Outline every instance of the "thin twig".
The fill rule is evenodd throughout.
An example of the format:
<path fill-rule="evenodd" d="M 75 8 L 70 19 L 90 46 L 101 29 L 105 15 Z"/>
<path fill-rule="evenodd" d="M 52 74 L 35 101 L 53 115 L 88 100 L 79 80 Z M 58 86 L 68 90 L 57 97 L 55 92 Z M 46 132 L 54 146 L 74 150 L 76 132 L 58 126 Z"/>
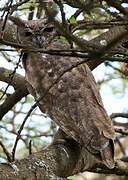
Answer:
<path fill-rule="evenodd" d="M 28 2 L 30 0 L 23 0 L 25 1 L 20 1 L 17 3 L 11 6 L 11 13 L 15 11 L 15 9 L 16 11 L 18 7 Z M 0 11 L 3 11 L 4 9 L 5 12 L 9 10 L 10 9 L 7 3 L 6 6 L 1 8 L 0 7 Z"/>
<path fill-rule="evenodd" d="M 112 113 L 110 116 L 110 118 L 113 118 L 111 119 L 119 117 L 125 118 L 128 118 L 128 113 Z"/>
<path fill-rule="evenodd" d="M 5 17 L 4 22 L 2 28 L 2 33 L 4 31 L 7 21 L 8 17 L 10 13 L 10 9 L 12 5 L 13 1 L 14 0 L 10 0 L 10 3 L 8 7 L 7 13 Z"/>
<path fill-rule="evenodd" d="M 32 153 L 32 140 L 30 140 L 29 143 L 29 155 L 33 154 Z"/>
<path fill-rule="evenodd" d="M 128 130 L 127 130 L 120 128 L 115 128 L 117 127 L 113 128 L 116 130 L 114 131 L 123 135 L 128 136 Z"/>
<path fill-rule="evenodd" d="M 126 155 L 124 148 L 121 142 L 120 143 L 120 139 L 117 137 L 116 136 L 116 140 L 120 148 L 120 149 L 124 156 Z"/>
<path fill-rule="evenodd" d="M 7 149 L 1 141 L 0 142 L 0 146 L 2 147 L 3 151 L 5 154 L 7 158 L 8 162 L 11 162 L 12 158 L 10 153 L 9 153 Z"/>
<path fill-rule="evenodd" d="M 59 6 L 61 14 L 62 22 L 62 26 L 65 28 L 67 28 L 67 23 L 66 19 L 63 5 L 61 1 L 62 0 L 54 0 L 55 3 Z"/>

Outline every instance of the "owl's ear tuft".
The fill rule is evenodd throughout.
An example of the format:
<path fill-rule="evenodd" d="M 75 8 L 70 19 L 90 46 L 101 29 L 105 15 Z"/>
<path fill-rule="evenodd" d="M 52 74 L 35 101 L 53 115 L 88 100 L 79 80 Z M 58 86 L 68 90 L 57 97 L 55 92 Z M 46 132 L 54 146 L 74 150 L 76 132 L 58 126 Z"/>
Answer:
<path fill-rule="evenodd" d="M 9 16 L 9 20 L 10 20 L 16 25 L 19 27 L 25 27 L 25 23 L 26 25 L 25 21 L 20 19 L 19 17 Z"/>

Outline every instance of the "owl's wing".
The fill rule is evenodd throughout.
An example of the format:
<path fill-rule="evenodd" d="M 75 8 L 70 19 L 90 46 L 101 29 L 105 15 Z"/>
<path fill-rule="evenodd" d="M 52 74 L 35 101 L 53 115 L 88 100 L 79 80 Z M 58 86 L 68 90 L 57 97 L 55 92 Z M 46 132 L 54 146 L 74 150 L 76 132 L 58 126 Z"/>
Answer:
<path fill-rule="evenodd" d="M 54 94 L 52 110 L 50 111 L 52 117 L 68 135 L 72 136 L 75 140 L 85 146 L 87 150 L 94 154 L 99 154 L 103 161 L 109 168 L 113 168 L 114 164 L 113 155 L 114 155 L 113 148 L 114 150 L 113 144 L 114 130 L 110 119 L 106 113 L 96 84 L 91 72 L 87 65 L 81 65 L 75 68 L 74 68 L 69 72 L 65 73 L 61 79 L 55 87 L 51 90 L 51 94 Z"/>
<path fill-rule="evenodd" d="M 79 59 L 48 56 L 41 57 L 41 54 L 32 54 L 27 58 L 26 69 L 26 75 L 27 81 L 31 84 L 35 91 L 36 95 L 42 96 L 47 91 L 47 93 L 44 98 L 40 102 L 40 108 L 43 112 L 47 112 L 50 116 L 61 128 L 64 132 L 78 142 L 94 155 L 100 155 L 100 156 L 104 162 L 109 168 L 113 168 L 114 164 L 113 155 L 113 142 L 114 132 L 113 127 L 111 121 L 106 113 L 95 81 L 90 70 L 86 64 L 77 66 L 71 70 L 64 73 L 61 77 L 59 81 L 56 82 L 50 90 L 46 90 L 50 87 L 58 76 L 63 72 L 65 68 L 67 69 Z"/>

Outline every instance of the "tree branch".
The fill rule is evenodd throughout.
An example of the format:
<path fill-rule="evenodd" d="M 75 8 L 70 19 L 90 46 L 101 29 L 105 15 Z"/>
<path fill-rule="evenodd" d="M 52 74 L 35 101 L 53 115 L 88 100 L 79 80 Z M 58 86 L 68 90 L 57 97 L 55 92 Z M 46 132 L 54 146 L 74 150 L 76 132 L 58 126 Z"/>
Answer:
<path fill-rule="evenodd" d="M 92 55 L 94 52 L 94 56 L 95 60 L 92 61 L 93 58 L 91 58 L 87 64 L 88 64 L 91 69 L 92 70 L 102 63 L 104 61 L 99 61 L 99 58 L 102 57 L 102 54 L 109 50 L 110 51 L 112 47 L 119 43 L 120 40 L 125 38 L 127 34 L 127 30 L 126 30 L 125 26 L 115 26 L 117 27 L 110 28 L 109 31 L 106 32 L 97 37 L 92 40 L 88 42 L 79 38 L 78 38 L 71 34 L 67 32 L 64 32 L 64 33 L 66 37 L 71 39 L 72 40 L 81 48 L 86 51 L 91 51 L 89 50 L 91 47 L 92 51 L 91 49 Z M 0 42 L 3 44 L 10 45 L 16 48 L 23 48 L 17 41 L 17 37 L 16 32 L 17 34 L 16 27 L 8 23 L 6 24 L 6 28 L 4 31 L 3 39 L 0 35 Z M 96 56 L 95 53 L 95 49 L 98 54 L 98 51 L 101 55 Z M 106 45 L 107 46 L 102 45 L 101 41 L 105 41 Z M 2 23 L 0 20 L 0 31 L 1 29 Z M 9 32 L 8 30 L 9 28 Z"/>
<path fill-rule="evenodd" d="M 10 85 L 12 85 L 16 91 L 14 93 L 7 97 L 3 103 L 3 104 L 0 105 L 0 121 L 6 113 L 10 110 L 12 109 L 12 107 L 24 97 L 28 95 L 29 93 L 26 86 L 26 82 L 24 77 L 20 75 L 15 73 L 14 77 L 11 82 L 10 79 L 10 75 L 12 72 L 13 71 L 4 68 L 0 68 L 0 81 L 7 82 L 5 83 L 10 83 Z"/>
<path fill-rule="evenodd" d="M 0 167 L 0 180 L 9 180 L 13 179 L 18 180 L 23 179 L 28 180 L 32 179 L 33 180 L 41 179 L 50 180 L 50 179 L 61 180 L 60 178 L 56 178 L 58 177 L 56 176 L 67 177 L 72 174 L 77 173 L 80 169 L 84 169 L 90 167 L 95 164 L 95 160 L 94 160 L 93 156 L 89 155 L 90 154 L 84 150 L 83 152 L 82 149 L 74 140 L 70 139 L 70 141 L 68 138 L 67 142 L 63 139 L 61 139 L 59 143 L 57 141 L 46 149 L 39 152 L 37 152 L 31 155 L 27 158 L 22 160 L 7 164 L 1 164 Z M 85 157 L 85 152 L 86 152 L 86 156 Z M 52 161 L 52 165 L 51 167 L 51 163 Z"/>
<path fill-rule="evenodd" d="M 114 119 L 113 118 L 121 117 L 124 118 L 128 118 L 128 113 L 112 113 L 110 117 L 110 118 Z"/>
<path fill-rule="evenodd" d="M 67 142 L 66 142 L 61 139 L 62 140 L 58 142 L 60 143 L 55 143 L 50 146 L 46 149 L 40 151 L 30 155 L 27 159 L 18 160 L 12 163 L 6 164 L 1 164 L 0 167 L 0 180 L 12 180 L 10 179 L 20 180 L 24 179 L 27 180 L 31 180 L 29 179 L 35 180 L 40 179 L 51 180 L 55 179 L 56 180 L 63 180 L 70 175 L 87 170 L 92 172 L 108 174 L 114 174 L 122 176 L 123 175 L 128 176 L 128 162 L 124 162 L 120 160 L 117 160 L 116 164 L 114 169 L 109 169 L 102 165 L 97 162 L 91 154 L 84 149 L 81 148 L 75 141 L 71 140 L 67 140 Z M 52 161 L 52 165 L 51 167 L 51 163 Z M 59 178 L 62 177 L 64 178 Z"/>

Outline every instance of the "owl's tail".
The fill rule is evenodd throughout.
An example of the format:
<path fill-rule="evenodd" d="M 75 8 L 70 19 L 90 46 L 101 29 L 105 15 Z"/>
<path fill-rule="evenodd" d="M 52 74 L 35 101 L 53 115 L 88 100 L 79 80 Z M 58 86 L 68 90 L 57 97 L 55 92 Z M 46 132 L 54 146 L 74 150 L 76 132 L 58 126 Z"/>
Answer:
<path fill-rule="evenodd" d="M 109 169 L 113 169 L 115 165 L 114 158 L 114 144 L 112 139 L 110 139 L 108 145 L 103 149 L 102 149 L 100 153 L 101 153 L 101 157 L 103 162 Z"/>

